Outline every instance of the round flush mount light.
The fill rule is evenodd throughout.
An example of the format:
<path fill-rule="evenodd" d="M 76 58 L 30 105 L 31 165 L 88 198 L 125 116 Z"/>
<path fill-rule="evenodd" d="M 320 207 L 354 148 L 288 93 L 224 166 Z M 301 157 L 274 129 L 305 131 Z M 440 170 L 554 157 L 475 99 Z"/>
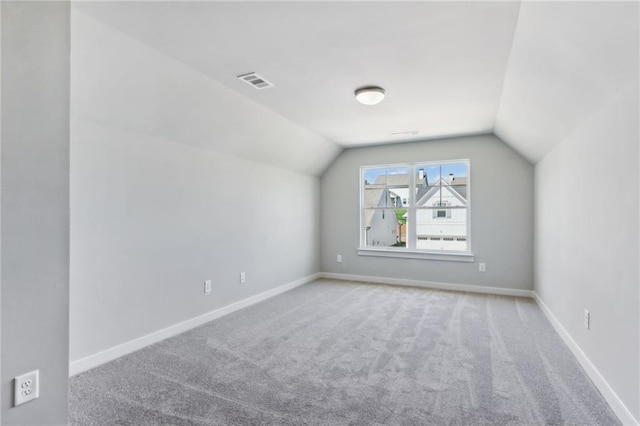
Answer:
<path fill-rule="evenodd" d="M 358 101 L 362 104 L 367 105 L 373 105 L 377 104 L 383 100 L 385 96 L 385 90 L 379 87 L 363 87 L 355 91 L 355 96 Z"/>

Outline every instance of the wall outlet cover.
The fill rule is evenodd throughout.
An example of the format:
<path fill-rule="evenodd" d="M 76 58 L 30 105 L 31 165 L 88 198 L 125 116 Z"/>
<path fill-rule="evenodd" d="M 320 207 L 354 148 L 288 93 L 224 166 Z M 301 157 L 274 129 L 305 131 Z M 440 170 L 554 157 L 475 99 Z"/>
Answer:
<path fill-rule="evenodd" d="M 207 295 L 211 293 L 212 285 L 212 281 L 210 280 L 206 280 L 204 284 L 204 294 Z"/>
<path fill-rule="evenodd" d="M 39 397 L 39 370 L 36 370 L 17 377 L 14 380 L 14 406 L 18 406 Z"/>
<path fill-rule="evenodd" d="M 584 312 L 584 325 L 587 330 L 591 329 L 590 328 L 590 313 L 589 311 L 585 309 Z"/>

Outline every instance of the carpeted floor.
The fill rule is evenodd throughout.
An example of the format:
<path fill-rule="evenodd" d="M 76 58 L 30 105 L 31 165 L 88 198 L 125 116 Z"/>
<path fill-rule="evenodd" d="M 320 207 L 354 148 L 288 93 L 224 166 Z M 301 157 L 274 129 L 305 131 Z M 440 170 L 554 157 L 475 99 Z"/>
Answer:
<path fill-rule="evenodd" d="M 529 299 L 324 280 L 318 280 L 72 378 L 70 386 L 70 420 L 72 425 L 348 425 L 618 425 L 619 421 L 533 301 Z"/>

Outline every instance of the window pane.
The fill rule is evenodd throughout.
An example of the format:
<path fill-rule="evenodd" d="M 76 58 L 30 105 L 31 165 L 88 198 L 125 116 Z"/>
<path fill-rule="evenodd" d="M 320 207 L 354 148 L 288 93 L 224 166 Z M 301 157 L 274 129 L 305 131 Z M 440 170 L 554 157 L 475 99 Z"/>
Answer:
<path fill-rule="evenodd" d="M 468 178 L 468 165 L 465 163 L 449 163 L 442 165 L 442 176 L 447 182 L 451 184 L 455 183 L 455 180 L 461 178 Z"/>
<path fill-rule="evenodd" d="M 409 169 L 405 167 L 397 167 L 395 168 L 388 168 L 386 180 L 387 180 L 387 184 L 390 188 L 399 187 L 408 187 L 409 183 Z"/>
<path fill-rule="evenodd" d="M 446 163 L 444 164 L 438 164 L 420 165 L 416 166 L 417 174 L 417 178 L 416 182 L 418 186 L 422 185 L 429 187 L 440 186 L 446 184 L 464 183 L 465 185 L 468 177 L 468 165 L 465 163 Z"/>
<path fill-rule="evenodd" d="M 386 168 L 368 168 L 364 170 L 364 181 L 365 187 L 368 185 L 381 185 L 386 186 Z"/>
<path fill-rule="evenodd" d="M 399 208 L 397 209 L 365 209 L 364 213 L 365 231 L 365 245 L 368 247 L 404 247 L 406 244 L 406 210 Z"/>
<path fill-rule="evenodd" d="M 417 236 L 416 249 L 433 250 L 462 251 L 467 251 L 467 208 L 459 208 L 441 207 L 436 209 L 432 208 L 420 208 L 416 210 L 416 232 Z"/>
<path fill-rule="evenodd" d="M 417 166 L 416 193 L 416 207 L 430 207 L 432 208 L 444 205 L 451 206 L 467 206 L 467 193 L 468 167 L 466 163 L 454 163 L 450 164 Z"/>
<path fill-rule="evenodd" d="M 397 235 L 398 242 L 397 246 L 406 247 L 407 240 L 408 222 L 408 214 L 407 209 L 402 208 L 398 208 L 394 210 L 398 224 L 398 228 Z"/>
<path fill-rule="evenodd" d="M 385 186 L 377 185 L 365 185 L 363 197 L 364 203 L 363 207 L 365 208 L 386 207 L 390 207 L 391 200 L 387 190 Z"/>
<path fill-rule="evenodd" d="M 364 203 L 363 208 L 388 207 L 402 207 L 408 203 L 409 168 L 404 167 L 396 167 L 392 168 L 373 168 L 364 170 L 364 192 L 363 197 Z"/>

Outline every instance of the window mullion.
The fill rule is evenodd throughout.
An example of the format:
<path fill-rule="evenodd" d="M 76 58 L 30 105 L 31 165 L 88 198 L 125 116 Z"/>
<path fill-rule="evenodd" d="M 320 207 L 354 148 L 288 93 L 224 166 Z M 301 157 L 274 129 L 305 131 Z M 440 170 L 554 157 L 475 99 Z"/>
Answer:
<path fill-rule="evenodd" d="M 415 190 L 416 184 L 415 180 L 416 170 L 416 166 L 414 165 L 410 167 L 408 203 L 409 205 L 407 211 L 408 222 L 407 231 L 407 248 L 410 250 L 415 250 L 417 245 L 416 242 L 416 234 L 417 226 L 416 228 Z"/>

